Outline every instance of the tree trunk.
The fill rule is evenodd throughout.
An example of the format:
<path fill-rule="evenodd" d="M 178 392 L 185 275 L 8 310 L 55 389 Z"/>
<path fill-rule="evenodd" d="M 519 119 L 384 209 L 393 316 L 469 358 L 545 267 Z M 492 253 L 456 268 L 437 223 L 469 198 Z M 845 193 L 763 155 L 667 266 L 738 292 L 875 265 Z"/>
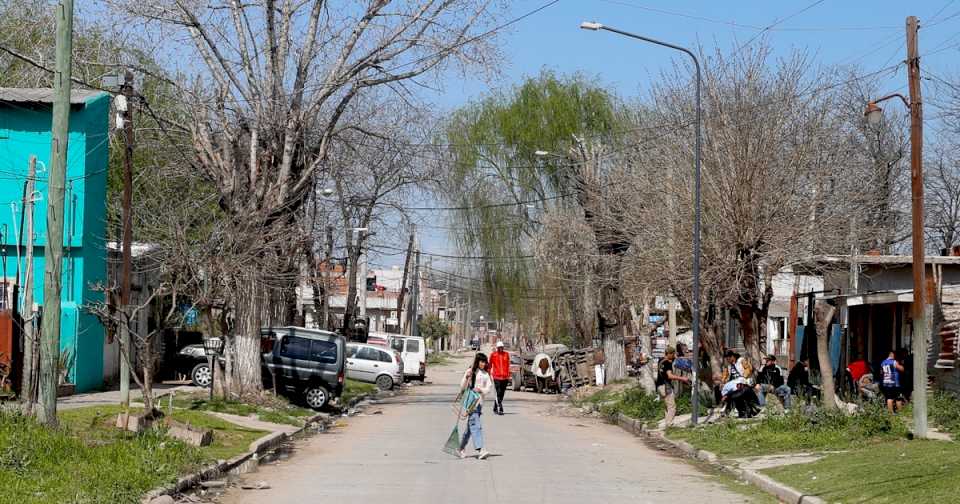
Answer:
<path fill-rule="evenodd" d="M 647 358 L 647 364 L 640 366 L 640 376 L 639 381 L 640 385 L 646 393 L 651 395 L 655 393 L 655 380 L 656 368 L 654 360 L 651 358 L 652 352 L 652 346 L 649 332 L 645 321 L 649 321 L 650 307 L 650 302 L 645 295 L 642 314 L 642 318 L 638 318 L 635 308 L 631 305 L 630 307 L 631 321 L 638 338 L 641 353 Z"/>
<path fill-rule="evenodd" d="M 262 389 L 260 342 L 260 333 L 267 301 L 265 290 L 252 275 L 247 275 L 235 302 L 235 323 L 233 328 L 232 347 L 227 354 L 226 386 L 230 394 L 241 396 L 259 393 Z"/>
<path fill-rule="evenodd" d="M 817 355 L 820 368 L 823 399 L 822 403 L 825 409 L 835 409 L 837 406 L 832 365 L 830 358 L 829 347 L 829 326 L 835 311 L 834 307 L 822 301 L 815 302 L 814 314 L 817 337 Z"/>

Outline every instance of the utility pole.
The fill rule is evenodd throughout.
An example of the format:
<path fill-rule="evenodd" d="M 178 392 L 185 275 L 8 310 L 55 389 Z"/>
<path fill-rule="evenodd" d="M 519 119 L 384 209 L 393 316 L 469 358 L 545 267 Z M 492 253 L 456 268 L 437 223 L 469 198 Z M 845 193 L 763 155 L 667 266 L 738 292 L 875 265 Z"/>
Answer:
<path fill-rule="evenodd" d="M 48 186 L 47 209 L 47 238 L 45 258 L 44 295 L 45 317 L 42 326 L 42 340 L 40 350 L 40 375 L 39 384 L 41 408 L 39 412 L 39 421 L 52 427 L 57 425 L 56 405 L 58 380 L 57 366 L 59 359 L 64 219 L 64 205 L 69 125 L 71 84 L 73 16 L 73 0 L 60 0 L 56 12 L 56 67 L 53 78 L 54 92 L 51 153 Z"/>
<path fill-rule="evenodd" d="M 676 348 L 678 337 L 677 322 L 676 318 L 677 308 L 677 300 L 672 296 L 667 296 L 668 308 L 668 322 L 669 326 L 668 341 L 669 346 Z M 639 337 L 646 337 L 641 334 Z M 642 322 L 646 324 L 646 321 Z"/>
<path fill-rule="evenodd" d="M 407 250 L 405 255 L 405 259 L 400 290 L 397 301 L 397 319 L 399 325 L 402 321 L 403 309 L 403 304 L 405 300 L 405 295 L 409 269 L 415 236 L 415 232 L 411 232 L 409 240 Z"/>
<path fill-rule="evenodd" d="M 25 415 L 31 415 L 37 397 L 36 384 L 37 359 L 36 322 L 34 317 L 33 306 L 34 301 L 33 284 L 34 215 L 33 211 L 36 171 L 36 156 L 31 156 L 29 160 L 27 182 L 23 206 L 24 216 L 27 224 L 25 260 L 24 301 L 23 312 L 27 315 L 24 321 L 24 339 L 21 396 Z"/>
<path fill-rule="evenodd" d="M 367 253 L 365 245 L 365 231 L 362 230 L 358 232 L 357 245 L 360 250 L 359 262 L 358 287 L 360 294 L 359 313 L 359 317 L 365 328 L 367 325 L 366 321 L 367 303 L 367 278 L 368 272 L 367 257 Z"/>
<path fill-rule="evenodd" d="M 129 409 L 130 397 L 130 360 L 132 356 L 130 345 L 130 333 L 129 328 L 131 312 L 129 307 L 130 303 L 132 257 L 131 249 L 132 239 L 132 184 L 134 136 L 132 103 L 135 95 L 133 87 L 133 74 L 128 69 L 125 74 L 122 92 L 125 99 L 125 106 L 123 112 L 125 147 L 122 202 L 122 251 L 120 308 L 123 314 L 123 323 L 120 327 L 120 382 L 121 406 L 125 409 Z"/>
<path fill-rule="evenodd" d="M 332 273 L 332 264 L 331 264 L 333 249 L 333 226 L 328 225 L 326 229 L 326 240 L 325 257 L 322 267 L 327 269 L 326 273 L 322 268 L 319 272 L 321 280 L 323 283 L 322 306 L 322 322 L 317 326 L 323 329 L 332 330 L 329 314 L 329 289 L 327 280 Z"/>
<path fill-rule="evenodd" d="M 923 438 L 927 436 L 927 340 L 929 334 L 927 328 L 925 296 L 926 292 L 925 271 L 923 185 L 922 156 L 923 129 L 919 54 L 917 37 L 919 28 L 918 20 L 914 15 L 906 18 L 907 59 L 910 101 L 909 105 L 911 118 L 911 182 L 912 204 L 913 298 L 913 325 L 912 329 L 913 359 L 913 395 L 914 436 Z"/>
<path fill-rule="evenodd" d="M 415 263 L 413 283 L 414 285 L 414 291 L 410 313 L 411 313 L 411 335 L 416 336 L 420 336 L 418 324 L 419 309 L 420 291 L 420 251 L 419 248 L 415 253 Z"/>

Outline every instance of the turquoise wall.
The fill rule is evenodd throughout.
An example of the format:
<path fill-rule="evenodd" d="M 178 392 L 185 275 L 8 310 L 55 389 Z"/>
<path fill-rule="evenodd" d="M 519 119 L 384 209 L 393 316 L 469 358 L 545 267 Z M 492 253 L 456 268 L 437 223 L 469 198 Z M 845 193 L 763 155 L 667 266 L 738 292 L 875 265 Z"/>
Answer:
<path fill-rule="evenodd" d="M 109 146 L 109 120 L 110 96 L 104 92 L 91 97 L 82 105 L 74 105 L 71 111 L 67 158 L 67 179 L 65 199 L 63 283 L 61 325 L 61 349 L 75 354 L 74 366 L 69 376 L 79 392 L 99 388 L 103 382 L 103 359 L 104 329 L 95 317 L 84 312 L 83 305 L 103 300 L 102 293 L 93 291 L 93 285 L 107 283 L 106 254 L 106 199 Z M 0 235 L 0 242 L 4 246 L 2 275 L 11 278 L 16 275 L 18 256 L 17 246 L 22 215 L 22 199 L 29 157 L 33 154 L 39 160 L 36 188 L 42 195 L 42 200 L 35 203 L 34 295 L 36 304 L 43 305 L 44 248 L 49 238 L 46 231 L 47 173 L 51 148 L 51 104 L 0 103 Z M 21 272 L 24 263 L 20 256 Z"/>

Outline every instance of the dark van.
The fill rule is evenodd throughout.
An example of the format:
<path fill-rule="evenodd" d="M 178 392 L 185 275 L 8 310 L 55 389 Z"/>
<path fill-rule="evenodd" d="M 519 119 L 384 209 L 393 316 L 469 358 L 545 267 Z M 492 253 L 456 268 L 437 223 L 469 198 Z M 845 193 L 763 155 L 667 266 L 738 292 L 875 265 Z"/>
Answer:
<path fill-rule="evenodd" d="M 339 398 L 343 390 L 345 374 L 345 338 L 333 332 L 299 327 L 281 327 L 261 329 L 261 344 L 264 369 L 262 374 L 266 387 L 272 388 L 274 378 L 279 390 L 293 393 L 302 398 L 308 406 L 314 409 L 322 408 L 335 398 Z"/>

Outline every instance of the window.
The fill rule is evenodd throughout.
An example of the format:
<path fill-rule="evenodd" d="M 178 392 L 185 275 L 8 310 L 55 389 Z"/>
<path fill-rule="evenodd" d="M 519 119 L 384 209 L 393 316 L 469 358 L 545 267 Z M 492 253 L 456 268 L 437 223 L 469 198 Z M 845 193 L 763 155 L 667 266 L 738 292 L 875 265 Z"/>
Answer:
<path fill-rule="evenodd" d="M 388 363 L 392 363 L 394 361 L 393 360 L 390 354 L 384 351 L 378 351 L 379 353 L 379 360 L 382 362 Z"/>
<path fill-rule="evenodd" d="M 280 350 L 280 356 L 296 359 L 309 359 L 310 351 L 310 345 L 311 341 L 308 339 L 291 336 L 287 336 L 282 339 Z"/>
<path fill-rule="evenodd" d="M 397 339 L 392 339 L 391 344 L 391 348 L 399 352 L 403 351 L 404 344 L 404 340 L 403 339 L 395 338 Z"/>
<path fill-rule="evenodd" d="M 357 353 L 355 358 L 362 360 L 379 361 L 379 351 L 373 348 L 367 347 L 360 347 Z"/>
<path fill-rule="evenodd" d="M 328 364 L 337 364 L 337 346 L 335 342 L 320 340 L 312 340 L 311 345 L 311 349 L 310 360 Z"/>
<path fill-rule="evenodd" d="M 414 353 L 419 353 L 420 349 L 419 341 L 414 339 L 408 339 L 406 347 L 407 352 Z"/>
<path fill-rule="evenodd" d="M 346 357 L 349 358 L 354 358 L 355 355 L 358 349 L 359 348 L 355 345 L 347 345 L 346 348 Z"/>

